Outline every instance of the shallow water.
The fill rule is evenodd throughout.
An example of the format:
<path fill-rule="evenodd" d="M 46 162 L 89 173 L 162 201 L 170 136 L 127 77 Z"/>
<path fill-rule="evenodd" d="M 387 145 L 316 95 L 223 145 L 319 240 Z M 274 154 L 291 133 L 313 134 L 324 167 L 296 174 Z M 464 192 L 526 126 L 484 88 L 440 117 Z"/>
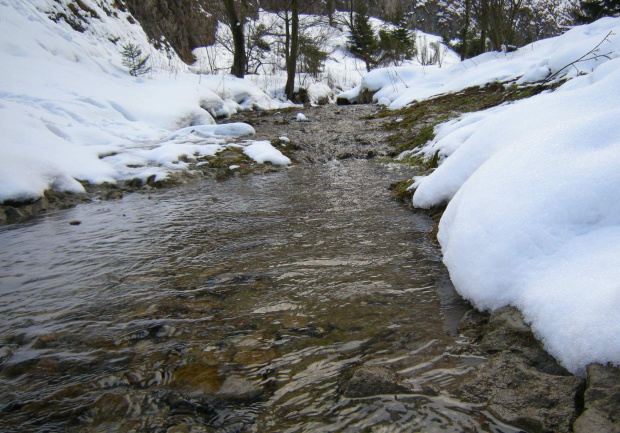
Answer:
<path fill-rule="evenodd" d="M 445 432 L 512 432 L 517 430 L 501 424 L 479 408 L 457 401 L 452 394 L 462 376 L 482 360 L 469 353 L 466 342 L 455 336 L 456 324 L 465 308 L 453 291 L 437 248 L 428 242 L 429 220 L 392 201 L 385 185 L 410 175 L 404 167 L 360 161 L 349 161 L 311 166 L 298 166 L 273 174 L 189 185 L 168 190 L 133 194 L 119 201 L 84 205 L 23 224 L 0 228 L 0 430 L 5 431 L 194 431 L 252 432 Z M 350 399 L 338 394 L 338 381 L 358 364 L 389 364 L 412 389 L 414 393 Z"/>

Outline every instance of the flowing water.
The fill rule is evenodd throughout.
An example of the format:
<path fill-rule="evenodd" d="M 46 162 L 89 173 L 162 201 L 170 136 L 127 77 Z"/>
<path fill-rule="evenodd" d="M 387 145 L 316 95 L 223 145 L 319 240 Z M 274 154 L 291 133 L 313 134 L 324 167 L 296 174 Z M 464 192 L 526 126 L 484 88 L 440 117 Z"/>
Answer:
<path fill-rule="evenodd" d="M 460 402 L 452 395 L 461 377 L 481 361 L 454 332 L 465 307 L 452 290 L 437 247 L 428 242 L 431 221 L 391 200 L 385 185 L 412 175 L 404 167 L 356 160 L 296 167 L 276 173 L 192 184 L 162 191 L 132 194 L 119 201 L 83 205 L 22 224 L 0 228 L 0 431 L 334 432 L 512 432 L 517 430 L 499 423 L 478 407 Z M 376 364 L 392 367 L 411 392 L 349 399 L 338 390 L 353 367 Z"/>

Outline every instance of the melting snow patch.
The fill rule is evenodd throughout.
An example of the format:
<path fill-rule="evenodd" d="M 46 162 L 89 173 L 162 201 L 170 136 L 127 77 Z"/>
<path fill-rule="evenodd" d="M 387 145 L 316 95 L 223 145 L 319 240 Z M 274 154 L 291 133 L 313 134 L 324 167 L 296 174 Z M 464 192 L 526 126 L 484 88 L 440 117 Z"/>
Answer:
<path fill-rule="evenodd" d="M 280 151 L 273 147 L 269 141 L 255 141 L 243 148 L 243 152 L 252 159 L 259 163 L 269 162 L 275 165 L 288 165 L 291 163 L 290 159 L 283 155 Z"/>

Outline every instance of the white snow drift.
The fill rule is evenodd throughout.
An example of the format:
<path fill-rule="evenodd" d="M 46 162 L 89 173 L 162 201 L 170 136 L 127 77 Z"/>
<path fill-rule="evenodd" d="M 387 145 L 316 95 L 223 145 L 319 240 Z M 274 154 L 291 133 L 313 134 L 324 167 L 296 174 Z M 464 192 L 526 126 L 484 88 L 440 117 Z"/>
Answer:
<path fill-rule="evenodd" d="M 130 24 L 120 11 L 121 18 L 108 17 L 97 1 L 83 0 L 89 7 L 99 12 L 99 19 L 92 19 L 84 33 L 77 32 L 63 22 L 55 23 L 45 14 L 59 5 L 50 0 L 35 0 L 28 2 L 0 2 L 0 168 L 0 202 L 9 199 L 19 200 L 39 197 L 47 189 L 79 192 L 84 190 L 79 180 L 95 183 L 110 182 L 136 177 L 145 179 L 153 175 L 158 179 L 165 178 L 171 171 L 187 169 L 187 165 L 178 161 L 179 156 L 210 155 L 223 149 L 224 141 L 254 133 L 249 125 L 214 125 L 213 116 L 226 116 L 242 109 L 271 109 L 283 106 L 251 83 L 228 76 L 200 76 L 187 72 L 176 57 L 169 59 L 157 50 L 149 51 L 154 71 L 146 78 L 131 78 L 121 63 L 120 46 L 127 41 L 138 43 L 147 53 L 149 45 L 145 34 L 139 26 Z M 175 62 L 175 74 L 157 67 Z M 117 36 L 126 38 L 112 43 Z"/>
<path fill-rule="evenodd" d="M 374 98 L 390 98 L 392 107 L 398 107 L 415 100 L 492 81 L 515 80 L 518 84 L 548 77 L 555 73 L 570 80 L 555 91 L 477 113 L 469 113 L 435 128 L 436 137 L 419 152 L 429 158 L 439 151 L 440 165 L 430 176 L 415 178 L 413 205 L 425 208 L 449 202 L 441 222 L 438 236 L 451 277 L 458 291 L 481 309 L 493 310 L 506 305 L 517 306 L 551 353 L 572 372 L 584 373 L 586 365 L 593 362 L 620 364 L 620 39 L 620 19 L 607 18 L 590 25 L 575 28 L 559 37 L 539 42 L 510 54 L 488 53 L 448 70 L 426 70 L 424 77 L 418 69 L 397 71 L 408 87 L 384 79 L 395 71 L 381 70 L 370 74 L 364 81 L 369 88 L 379 89 Z M 589 51 L 601 41 L 600 57 L 562 69 Z"/>

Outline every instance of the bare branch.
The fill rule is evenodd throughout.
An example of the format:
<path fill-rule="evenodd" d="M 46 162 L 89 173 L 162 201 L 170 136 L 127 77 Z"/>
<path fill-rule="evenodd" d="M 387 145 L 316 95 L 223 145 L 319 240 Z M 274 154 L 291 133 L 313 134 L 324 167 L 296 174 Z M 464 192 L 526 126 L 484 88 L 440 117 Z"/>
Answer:
<path fill-rule="evenodd" d="M 610 59 L 610 53 L 602 54 L 597 54 L 601 46 L 605 41 L 610 42 L 609 37 L 616 34 L 610 31 L 596 46 L 586 53 L 574 61 L 566 65 L 547 78 L 544 82 L 546 83 L 556 78 L 563 70 L 572 66 L 579 71 L 575 64 L 591 60 L 595 60 L 604 57 Z M 592 57 L 587 58 L 590 54 Z"/>

